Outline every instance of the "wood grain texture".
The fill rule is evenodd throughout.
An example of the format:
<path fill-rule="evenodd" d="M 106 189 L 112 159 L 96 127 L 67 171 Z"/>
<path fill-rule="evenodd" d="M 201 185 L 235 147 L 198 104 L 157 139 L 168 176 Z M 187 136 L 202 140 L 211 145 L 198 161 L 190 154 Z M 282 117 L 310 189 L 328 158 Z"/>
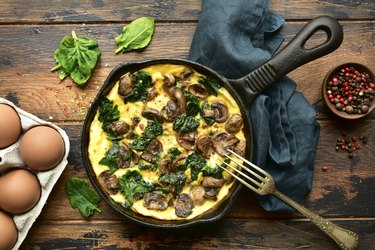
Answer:
<path fill-rule="evenodd" d="M 123 61 L 138 61 L 163 57 L 187 58 L 187 56 L 196 24 L 186 23 L 165 23 L 157 25 L 154 37 L 150 45 L 144 51 L 115 55 L 116 46 L 113 39 L 121 30 L 122 25 L 118 24 L 86 25 L 67 25 L 59 26 L 55 25 L 41 26 L 0 26 L 0 55 L 6 55 L 0 58 L 0 95 L 15 101 L 20 107 L 37 115 L 44 119 L 50 119 L 54 121 L 82 121 L 91 102 L 103 84 L 107 76 L 114 66 Z M 321 91 L 320 86 L 326 73 L 333 67 L 345 62 L 353 61 L 365 64 L 375 72 L 375 38 L 374 34 L 375 22 L 342 22 L 345 34 L 345 38 L 341 47 L 332 53 L 307 64 L 290 73 L 289 76 L 297 82 L 297 90 L 302 92 L 310 103 L 317 105 L 318 117 L 326 118 L 332 116 L 330 112 L 321 102 Z M 98 64 L 86 86 L 82 88 L 78 87 L 68 78 L 61 82 L 58 78 L 58 73 L 49 71 L 55 64 L 53 54 L 61 38 L 73 29 L 80 35 L 98 39 L 102 54 Z M 294 22 L 285 24 L 282 30 L 285 40 L 283 47 L 302 28 L 305 22 Z M 318 42 L 322 37 L 318 35 L 312 38 L 311 43 Z"/>
<path fill-rule="evenodd" d="M 202 4 L 202 0 L 188 0 L 183 2 L 175 0 L 131 0 L 126 2 L 111 0 L 92 0 L 76 1 L 72 0 L 62 1 L 48 1 L 44 0 L 38 1 L 7 0 L 0 2 L 0 23 L 67 23 L 82 22 L 86 23 L 95 22 L 128 22 L 138 17 L 146 15 L 152 16 L 158 21 L 197 21 L 199 17 Z M 330 15 L 338 19 L 375 19 L 375 9 L 372 0 L 355 1 L 335 0 L 314 0 L 310 1 L 306 0 L 302 1 L 286 0 L 275 0 L 270 2 L 270 9 L 284 18 L 296 20 L 302 19 L 304 20 L 313 18 L 322 15 Z"/>

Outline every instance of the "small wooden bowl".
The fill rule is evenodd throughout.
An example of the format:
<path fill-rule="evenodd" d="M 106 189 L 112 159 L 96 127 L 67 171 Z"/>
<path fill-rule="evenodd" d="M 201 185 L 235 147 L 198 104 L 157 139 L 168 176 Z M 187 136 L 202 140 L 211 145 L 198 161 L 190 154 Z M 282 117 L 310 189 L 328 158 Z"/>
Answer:
<path fill-rule="evenodd" d="M 375 107 L 375 98 L 371 101 L 368 112 L 367 113 L 357 114 L 350 114 L 344 111 L 340 111 L 336 109 L 334 104 L 331 103 L 328 97 L 327 92 L 327 87 L 328 83 L 333 76 L 339 73 L 340 69 L 348 67 L 353 67 L 357 70 L 361 72 L 365 72 L 370 75 L 371 82 L 375 84 L 375 78 L 373 73 L 365 66 L 361 64 L 357 63 L 346 63 L 338 66 L 329 71 L 329 72 L 326 76 L 323 82 L 322 89 L 322 93 L 323 99 L 326 104 L 331 111 L 336 115 L 339 117 L 350 120 L 353 120 L 361 118 L 371 113 Z"/>

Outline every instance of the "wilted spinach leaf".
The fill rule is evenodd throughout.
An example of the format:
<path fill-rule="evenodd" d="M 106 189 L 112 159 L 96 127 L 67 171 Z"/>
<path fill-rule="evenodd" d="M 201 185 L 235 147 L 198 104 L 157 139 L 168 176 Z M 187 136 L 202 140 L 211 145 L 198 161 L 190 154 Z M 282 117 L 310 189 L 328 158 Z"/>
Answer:
<path fill-rule="evenodd" d="M 139 162 L 138 165 L 139 170 L 147 170 L 156 171 L 158 166 L 153 164 L 146 164 L 143 162 Z"/>
<path fill-rule="evenodd" d="M 191 179 L 193 180 L 197 180 L 199 174 L 206 164 L 206 160 L 199 154 L 195 152 L 194 152 L 187 156 L 184 164 L 184 168 L 186 169 L 190 168 L 191 174 Z"/>
<path fill-rule="evenodd" d="M 138 137 L 130 144 L 129 143 L 129 148 L 141 151 L 144 150 L 151 140 L 155 138 L 163 133 L 163 129 L 162 125 L 158 122 L 152 121 L 148 121 L 148 123 L 145 129 L 142 134 L 142 136 Z"/>
<path fill-rule="evenodd" d="M 99 114 L 98 119 L 101 123 L 102 121 L 102 128 L 104 131 L 106 127 L 111 123 L 115 121 L 119 120 L 120 114 L 120 112 L 117 105 L 113 104 L 113 101 L 108 99 L 107 97 L 104 97 L 100 103 L 99 106 Z"/>
<path fill-rule="evenodd" d="M 98 205 L 102 198 L 94 191 L 89 187 L 87 180 L 80 179 L 75 177 L 69 177 L 65 185 L 65 191 L 69 201 L 72 208 L 78 209 L 81 215 L 86 218 L 90 216 L 96 212 L 94 211 L 102 212 Z"/>
<path fill-rule="evenodd" d="M 203 169 L 202 170 L 203 175 L 206 176 L 211 176 L 215 178 L 220 179 L 222 178 L 223 169 L 219 167 L 210 167 L 206 165 L 205 165 Z M 229 159 L 225 159 L 224 162 L 228 164 L 232 161 Z M 223 167 L 226 168 L 226 165 L 224 163 L 220 165 Z"/>
<path fill-rule="evenodd" d="M 162 174 L 160 175 L 159 180 L 160 182 L 172 185 L 174 188 L 175 193 L 178 194 L 182 191 L 183 186 L 185 185 L 186 177 L 184 171 L 180 171 L 178 172 L 173 172 Z"/>
<path fill-rule="evenodd" d="M 66 36 L 62 39 L 57 49 L 54 54 L 54 57 L 58 65 L 52 68 L 50 71 L 61 70 L 59 77 L 62 81 L 65 77 L 70 76 L 75 83 L 79 85 L 85 84 L 90 77 L 91 73 L 95 66 L 99 57 L 101 52 L 98 46 L 97 41 L 84 37 L 77 37 L 75 32 L 72 30 L 72 37 Z"/>
<path fill-rule="evenodd" d="M 99 162 L 99 164 L 105 165 L 109 167 L 110 171 L 113 173 L 122 165 L 128 160 L 131 158 L 132 154 L 130 150 L 125 150 L 121 149 L 121 147 L 118 142 L 113 142 L 109 150 L 105 153 L 105 157 L 102 158 Z"/>
<path fill-rule="evenodd" d="M 200 109 L 199 101 L 198 98 L 187 91 L 184 92 L 186 99 L 186 112 L 187 116 L 195 116 L 199 113 Z"/>
<path fill-rule="evenodd" d="M 217 91 L 221 88 L 221 86 L 213 77 L 207 76 L 200 76 L 198 82 L 205 86 L 208 91 L 211 95 L 215 95 L 216 96 L 218 95 Z"/>
<path fill-rule="evenodd" d="M 121 190 L 121 191 L 125 197 L 125 202 L 124 206 L 127 208 L 131 207 L 133 203 L 134 199 L 138 199 L 142 198 L 145 194 L 153 191 L 155 186 L 151 183 L 145 181 L 142 177 L 140 173 L 134 170 L 132 171 L 127 171 L 124 175 L 120 177 L 119 182 Z"/>
<path fill-rule="evenodd" d="M 134 81 L 134 88 L 131 94 L 130 94 L 125 98 L 125 102 L 131 102 L 144 101 L 147 99 L 148 95 L 148 88 L 152 86 L 153 82 L 151 76 L 146 72 L 142 71 L 138 71 L 136 72 L 135 72 L 131 75 Z"/>
<path fill-rule="evenodd" d="M 143 48 L 147 46 L 151 40 L 152 36 L 154 32 L 154 19 L 151 17 L 142 17 L 132 21 L 129 25 L 123 27 L 122 33 L 114 39 L 118 47 L 115 53 L 124 52 L 122 53 L 128 52 L 132 50 L 139 49 Z"/>
<path fill-rule="evenodd" d="M 176 158 L 177 159 L 178 156 L 181 155 L 181 151 L 177 148 L 176 147 L 172 147 L 168 149 L 168 153 L 170 154 L 170 158 L 172 159 L 173 162 Z"/>
<path fill-rule="evenodd" d="M 199 126 L 199 121 L 198 121 L 192 116 L 188 116 L 185 114 L 181 114 L 183 115 L 178 116 L 175 121 L 173 125 L 173 130 L 181 132 L 191 132 L 196 130 Z"/>

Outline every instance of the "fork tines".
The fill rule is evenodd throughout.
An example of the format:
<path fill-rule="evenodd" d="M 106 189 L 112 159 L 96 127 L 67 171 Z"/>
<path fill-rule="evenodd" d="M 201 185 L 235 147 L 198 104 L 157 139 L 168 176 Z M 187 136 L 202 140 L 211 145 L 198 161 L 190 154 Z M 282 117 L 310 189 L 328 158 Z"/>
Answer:
<path fill-rule="evenodd" d="M 216 165 L 221 168 L 227 172 L 232 176 L 239 181 L 244 185 L 254 191 L 258 193 L 260 192 L 259 188 L 263 185 L 264 185 L 265 181 L 269 178 L 267 173 L 262 169 L 257 166 L 236 153 L 230 149 L 227 148 L 228 153 L 229 152 L 245 163 L 252 168 L 253 169 L 251 169 L 232 157 L 228 154 L 225 156 L 247 172 L 246 174 L 244 173 L 240 170 L 230 165 L 230 163 L 225 162 L 224 160 L 222 164 L 219 164 L 215 162 Z M 228 167 L 242 176 L 247 180 L 250 182 L 247 182 L 231 171 L 230 171 L 226 168 L 222 166 L 224 165 Z"/>

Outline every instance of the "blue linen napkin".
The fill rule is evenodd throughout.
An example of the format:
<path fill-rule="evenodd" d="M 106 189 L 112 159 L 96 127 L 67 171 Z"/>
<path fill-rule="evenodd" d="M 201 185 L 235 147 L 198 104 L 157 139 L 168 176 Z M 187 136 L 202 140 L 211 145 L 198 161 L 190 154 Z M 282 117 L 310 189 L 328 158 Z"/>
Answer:
<path fill-rule="evenodd" d="M 311 190 L 315 156 L 320 129 L 314 109 L 306 100 L 302 94 L 295 91 L 296 83 L 287 77 L 283 78 L 256 98 L 249 109 L 254 133 L 254 149 L 254 163 L 263 168 L 274 177 L 277 188 L 282 192 L 299 203 Z M 211 68 L 227 78 L 232 79 L 237 79 L 247 74 L 269 60 L 283 40 L 278 31 L 284 22 L 281 17 L 269 11 L 269 0 L 238 0 L 234 1 L 222 0 L 204 0 L 200 18 L 194 35 L 188 58 Z M 291 207 L 273 196 L 258 196 L 262 207 L 268 211 L 293 211 Z"/>

